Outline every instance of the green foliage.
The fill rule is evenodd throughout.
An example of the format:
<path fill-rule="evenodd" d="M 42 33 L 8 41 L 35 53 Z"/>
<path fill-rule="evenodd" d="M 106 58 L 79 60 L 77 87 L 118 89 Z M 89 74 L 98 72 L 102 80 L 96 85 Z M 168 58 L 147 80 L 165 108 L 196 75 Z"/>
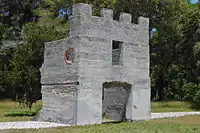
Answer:
<path fill-rule="evenodd" d="M 55 17 L 58 15 L 58 9 L 63 8 L 71 7 L 73 3 L 82 2 L 87 3 L 92 5 L 94 15 L 99 15 L 101 8 L 110 8 L 114 10 L 114 18 L 118 18 L 119 12 L 127 12 L 133 15 L 133 22 L 137 23 L 137 19 L 139 16 L 150 17 L 150 25 L 149 30 L 156 29 L 150 40 L 150 59 L 151 71 L 150 75 L 151 79 L 151 84 L 152 100 L 186 100 L 198 104 L 199 99 L 200 63 L 200 4 L 191 5 L 185 0 L 171 0 L 167 1 L 157 0 L 140 0 L 142 1 L 134 0 L 131 1 L 127 0 L 55 0 L 31 1 L 27 0 L 17 1 L 12 1 L 6 0 L 3 7 L 0 4 L 0 9 L 5 9 L 10 12 L 10 16 L 0 16 L 0 19 L 3 20 L 0 25 L 0 46 L 3 40 L 7 39 L 11 39 L 15 36 L 22 36 L 24 42 L 25 43 L 14 49 L 0 50 L 0 89 L 11 93 L 11 92 L 15 93 L 20 90 L 31 94 L 34 93 L 39 92 L 40 84 L 40 74 L 39 69 L 43 62 L 43 47 L 45 42 L 61 39 L 67 36 L 67 31 L 69 28 L 68 20 L 64 19 L 59 19 Z M 39 20 L 28 23 L 29 19 L 34 16 L 40 16 Z"/>
<path fill-rule="evenodd" d="M 43 46 L 45 42 L 49 42 L 51 41 L 60 39 L 66 36 L 66 33 L 60 30 L 54 25 L 40 25 L 36 23 L 29 23 L 25 25 L 25 26 L 23 34 L 27 44 L 23 44 L 18 47 L 14 53 L 14 55 L 11 61 L 10 62 L 10 68 L 12 68 L 9 74 L 10 76 L 9 80 L 13 86 L 16 86 L 21 85 L 25 87 L 23 91 L 29 96 L 25 99 L 28 100 L 29 107 L 31 107 L 30 103 L 32 99 L 33 100 L 39 99 L 38 98 L 38 92 L 40 92 L 40 74 L 39 69 L 41 66 L 43 62 L 43 50 L 44 52 Z"/>
<path fill-rule="evenodd" d="M 66 29 L 68 28 L 68 26 L 64 27 L 65 26 L 57 26 L 48 24 L 46 25 L 41 25 L 34 23 L 27 23 L 29 24 L 25 25 L 24 32 L 23 31 L 24 38 L 29 45 L 30 48 L 29 53 L 32 59 L 32 61 L 31 63 L 38 69 L 40 68 L 43 62 L 43 46 L 45 42 L 49 42 L 51 41 L 60 39 L 66 37 L 66 31 L 62 30 L 60 30 L 61 28 Z"/>
<path fill-rule="evenodd" d="M 186 101 L 188 101 L 192 103 L 194 107 L 200 107 L 200 86 L 197 85 L 193 83 L 187 83 L 189 84 L 184 84 L 183 88 L 184 88 L 185 97 L 183 99 Z"/>
<path fill-rule="evenodd" d="M 195 95 L 193 99 L 193 103 L 198 107 L 200 107 L 200 89 L 198 90 L 197 90 Z"/>
<path fill-rule="evenodd" d="M 20 0 L 3 0 L 5 1 L 1 1 L 0 7 L 1 11 L 6 11 L 10 13 L 6 16 L 2 15 L 1 14 L 0 19 L 2 23 L 7 25 L 8 27 L 6 33 L 7 33 L 6 35 L 7 39 L 12 39 L 15 37 L 19 37 L 20 35 L 21 29 L 25 23 L 29 22 L 34 16 L 33 10 L 39 6 L 40 2 L 40 0 Z"/>
<path fill-rule="evenodd" d="M 184 100 L 189 101 L 191 101 L 192 102 L 195 95 L 198 90 L 200 89 L 196 84 L 192 83 L 186 83 L 188 84 L 184 84 L 183 87 L 185 94 Z"/>
<path fill-rule="evenodd" d="M 1 47 L 3 39 L 4 29 L 3 25 L 0 25 L 0 47 Z"/>
<path fill-rule="evenodd" d="M 30 109 L 33 103 L 41 97 L 40 90 L 41 86 L 40 85 L 40 73 L 39 69 L 43 63 L 44 43 L 56 40 L 61 39 L 67 36 L 68 23 L 63 19 L 58 19 L 53 16 L 53 12 L 48 11 L 47 10 L 48 14 L 37 14 L 43 16 L 36 22 L 32 22 L 26 23 L 23 27 L 21 35 L 25 43 L 20 45 L 14 49 L 13 49 L 12 53 L 6 54 L 3 59 L 4 59 L 3 66 L 0 72 L 0 78 L 3 78 L 2 82 L 4 90 L 8 93 L 13 93 L 13 98 L 20 102 L 24 102 Z M 11 58 L 7 59 L 7 55 L 11 55 Z M 45 9 L 44 10 L 45 13 Z"/>

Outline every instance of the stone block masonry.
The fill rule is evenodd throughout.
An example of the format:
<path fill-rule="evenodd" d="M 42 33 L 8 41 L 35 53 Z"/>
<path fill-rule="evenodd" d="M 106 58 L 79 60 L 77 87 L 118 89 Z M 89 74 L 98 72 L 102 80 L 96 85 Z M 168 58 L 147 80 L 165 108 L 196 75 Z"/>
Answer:
<path fill-rule="evenodd" d="M 102 9 L 101 13 L 101 17 L 92 16 L 92 9 L 90 5 L 80 3 L 73 5 L 73 16 L 70 22 L 70 31 L 69 38 L 47 43 L 45 45 L 44 62 L 40 70 L 41 74 L 42 94 L 43 106 L 38 119 L 40 121 L 48 121 L 74 125 L 102 124 L 102 84 L 105 82 L 110 82 L 115 81 L 126 82 L 132 85 L 127 99 L 126 110 L 126 119 L 134 121 L 137 120 L 145 120 L 150 118 L 150 90 L 149 67 L 149 18 L 139 17 L 138 24 L 131 23 L 132 15 L 125 13 L 120 13 L 120 21 L 113 20 L 113 11 L 108 9 Z M 113 58 L 113 50 L 119 51 L 117 59 Z M 116 61 L 120 61 L 120 63 L 113 64 L 113 59 Z M 114 45 L 113 42 L 117 42 Z"/>

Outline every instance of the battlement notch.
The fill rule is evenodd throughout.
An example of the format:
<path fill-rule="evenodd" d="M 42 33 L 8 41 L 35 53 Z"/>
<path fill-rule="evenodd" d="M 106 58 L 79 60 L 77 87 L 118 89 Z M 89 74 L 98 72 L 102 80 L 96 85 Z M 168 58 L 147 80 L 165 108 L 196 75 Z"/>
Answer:
<path fill-rule="evenodd" d="M 113 19 L 113 10 L 104 8 L 102 9 L 101 10 L 101 17 L 103 17 L 105 19 Z"/>
<path fill-rule="evenodd" d="M 78 3 L 73 5 L 73 12 L 72 14 L 74 17 L 79 16 L 91 16 L 92 18 L 92 13 L 93 11 L 91 5 L 83 3 Z M 113 20 L 113 12 L 115 12 L 111 9 L 102 8 L 101 10 L 100 17 L 101 17 L 106 20 Z M 119 22 L 126 24 L 132 24 L 132 15 L 128 13 L 121 12 L 119 18 Z M 144 17 L 139 17 L 138 20 L 138 25 L 139 25 L 143 28 L 148 28 L 149 26 L 149 19 Z"/>

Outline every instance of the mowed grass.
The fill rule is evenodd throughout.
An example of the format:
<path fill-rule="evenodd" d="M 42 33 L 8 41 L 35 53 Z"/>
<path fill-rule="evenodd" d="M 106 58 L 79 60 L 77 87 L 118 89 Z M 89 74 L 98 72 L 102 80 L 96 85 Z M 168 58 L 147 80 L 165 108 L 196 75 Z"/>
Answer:
<path fill-rule="evenodd" d="M 198 111 L 197 109 L 193 108 L 191 108 L 191 105 L 189 103 L 177 101 L 171 101 L 167 102 L 152 102 L 151 107 L 151 111 L 154 112 L 184 112 L 188 111 L 186 112 L 194 111 Z"/>
<path fill-rule="evenodd" d="M 10 130 L 4 130 L 0 132 L 3 133 L 51 133 L 200 133 L 200 116 L 186 116 L 184 117 L 176 118 L 164 119 L 154 120 L 142 122 L 130 123 L 107 124 L 98 125 L 84 126 L 64 127 L 56 128 L 40 129 Z"/>
<path fill-rule="evenodd" d="M 30 121 L 39 110 L 41 109 L 42 103 L 43 102 L 39 101 L 35 104 L 33 104 L 33 106 L 31 110 L 27 109 L 29 108 L 24 108 L 20 109 L 19 106 L 20 105 L 16 102 L 15 102 L 8 100 L 1 100 L 0 103 L 0 122 L 4 122 L 19 121 Z M 152 102 L 151 107 L 151 111 L 154 112 L 178 112 L 193 111 L 197 111 L 194 109 L 190 108 L 190 106 L 188 103 L 182 102 L 176 101 L 178 102 L 172 101 L 170 102 Z"/>
<path fill-rule="evenodd" d="M 18 103 L 16 102 L 15 102 L 8 100 L 1 100 L 0 103 L 0 122 L 4 122 L 21 121 L 30 121 L 34 116 L 41 108 L 41 101 L 36 102 L 38 103 L 33 104 L 33 106 L 31 110 L 28 108 L 20 108 Z"/>
<path fill-rule="evenodd" d="M 122 123 L 114 124 L 110 123 L 110 124 L 95 125 L 87 126 L 64 127 L 54 128 L 43 129 L 39 129 L 7 130 L 0 130 L 1 133 L 32 133 L 30 132 L 39 133 L 200 133 L 200 115 L 195 115 L 197 116 L 188 116 L 176 118 L 172 118 L 152 120 L 143 122 L 129 123 Z M 20 109 L 18 103 L 7 100 L 3 100 L 5 101 L 0 101 L 0 122 L 23 121 L 30 121 L 34 116 L 41 108 L 42 103 L 39 101 L 35 104 L 33 106 L 32 110 L 27 109 L 27 108 L 24 109 Z M 192 111 L 197 111 L 195 110 L 190 108 L 190 105 L 186 103 L 182 102 L 152 102 L 151 108 L 153 113 L 154 112 L 169 112 Z"/>

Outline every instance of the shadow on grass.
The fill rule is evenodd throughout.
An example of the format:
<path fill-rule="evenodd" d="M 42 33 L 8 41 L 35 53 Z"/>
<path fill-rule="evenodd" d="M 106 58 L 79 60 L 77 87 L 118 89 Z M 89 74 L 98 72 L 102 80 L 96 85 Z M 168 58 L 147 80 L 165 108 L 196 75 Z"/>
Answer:
<path fill-rule="evenodd" d="M 196 111 L 200 111 L 200 106 L 199 105 L 191 104 L 191 108 L 195 110 Z"/>
<path fill-rule="evenodd" d="M 159 106 L 162 107 L 168 107 L 169 109 L 170 105 L 167 103 L 164 104 Z"/>
<path fill-rule="evenodd" d="M 8 112 L 3 116 L 8 117 L 16 117 L 29 116 L 33 117 L 37 115 L 41 108 L 36 108 L 38 109 L 30 110 L 17 110 Z"/>
<path fill-rule="evenodd" d="M 34 116 L 38 113 L 37 112 L 25 113 L 21 112 L 23 113 L 10 113 L 3 115 L 6 117 L 13 117 L 26 116 Z"/>
<path fill-rule="evenodd" d="M 123 122 L 124 121 L 104 121 L 106 122 L 102 122 L 102 124 L 119 124 Z"/>

